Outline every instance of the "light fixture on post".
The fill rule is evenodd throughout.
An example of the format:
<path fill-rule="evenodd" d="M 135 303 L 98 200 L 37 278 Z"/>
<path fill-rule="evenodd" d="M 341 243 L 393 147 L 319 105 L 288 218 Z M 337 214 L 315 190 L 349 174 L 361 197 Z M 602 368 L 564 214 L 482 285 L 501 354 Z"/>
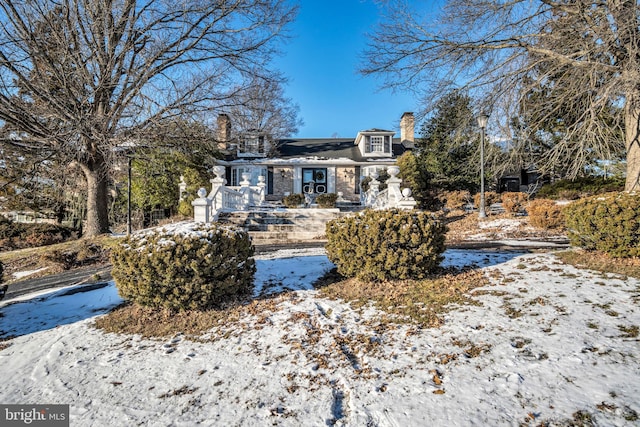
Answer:
<path fill-rule="evenodd" d="M 482 113 L 477 117 L 477 123 L 481 130 L 480 160 L 481 171 L 480 174 L 480 191 L 479 214 L 479 218 L 486 218 L 485 202 L 484 163 L 484 150 L 485 130 L 489 118 L 486 114 Z"/>

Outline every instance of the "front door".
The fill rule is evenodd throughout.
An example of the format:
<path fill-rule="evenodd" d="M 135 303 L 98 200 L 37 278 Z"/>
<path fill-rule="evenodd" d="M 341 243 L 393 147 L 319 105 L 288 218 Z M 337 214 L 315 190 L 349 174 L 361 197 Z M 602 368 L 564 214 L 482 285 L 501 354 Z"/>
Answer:
<path fill-rule="evenodd" d="M 327 193 L 327 168 L 303 168 L 302 172 L 303 182 L 303 193 Z"/>

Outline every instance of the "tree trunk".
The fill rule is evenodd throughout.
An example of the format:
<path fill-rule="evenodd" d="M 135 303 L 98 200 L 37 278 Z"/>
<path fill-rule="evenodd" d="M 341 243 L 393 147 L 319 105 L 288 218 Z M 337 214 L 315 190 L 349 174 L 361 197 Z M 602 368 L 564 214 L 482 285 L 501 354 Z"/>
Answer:
<path fill-rule="evenodd" d="M 86 220 L 83 227 L 83 237 L 90 237 L 109 232 L 108 209 L 108 181 L 107 166 L 105 161 L 102 157 L 98 157 L 91 161 L 80 165 L 87 181 L 87 209 Z"/>
<path fill-rule="evenodd" d="M 640 95 L 628 96 L 625 108 L 625 133 L 627 161 L 625 191 L 629 192 L 636 191 L 640 191 Z"/>

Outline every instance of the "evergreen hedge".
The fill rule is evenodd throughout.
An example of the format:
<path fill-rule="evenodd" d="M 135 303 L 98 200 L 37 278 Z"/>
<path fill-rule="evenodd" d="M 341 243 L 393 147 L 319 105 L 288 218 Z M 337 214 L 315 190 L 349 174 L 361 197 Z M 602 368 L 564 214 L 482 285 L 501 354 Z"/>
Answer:
<path fill-rule="evenodd" d="M 111 259 L 113 267 L 112 274 L 120 295 L 124 298 L 146 306 L 155 307 L 164 307 L 175 310 L 196 309 L 207 309 L 229 300 L 250 295 L 253 289 L 255 271 L 254 248 L 246 231 L 217 224 L 189 223 L 178 223 L 150 231 L 133 234 L 112 250 Z"/>
<path fill-rule="evenodd" d="M 305 203 L 305 199 L 303 195 L 294 193 L 283 197 L 282 201 L 286 208 L 297 208 L 301 205 Z"/>
<path fill-rule="evenodd" d="M 321 208 L 335 208 L 336 206 L 337 198 L 337 194 L 333 193 L 322 193 L 324 194 L 319 194 L 316 198 L 316 202 L 319 206 Z"/>
<path fill-rule="evenodd" d="M 572 245 L 581 247 L 587 250 L 595 250 L 603 252 L 617 258 L 640 257 L 640 195 L 624 193 L 610 193 L 610 194 L 594 196 L 576 201 L 568 205 L 564 209 L 569 238 Z"/>
<path fill-rule="evenodd" d="M 616 177 L 605 179 L 602 177 L 582 177 L 571 180 L 566 179 L 557 181 L 552 184 L 544 184 L 538 191 L 536 196 L 541 198 L 575 200 L 583 197 L 612 192 L 619 192 L 624 190 L 625 183 L 625 179 L 621 177 Z"/>
<path fill-rule="evenodd" d="M 328 222 L 326 228 L 327 243 L 326 248 L 328 258 L 336 265 L 339 273 L 348 277 L 355 277 L 369 281 L 392 279 L 421 279 L 437 269 L 443 258 L 446 228 L 441 222 L 435 220 L 427 213 L 415 211 L 389 210 L 380 211 L 366 210 L 357 215 L 340 218 Z"/>

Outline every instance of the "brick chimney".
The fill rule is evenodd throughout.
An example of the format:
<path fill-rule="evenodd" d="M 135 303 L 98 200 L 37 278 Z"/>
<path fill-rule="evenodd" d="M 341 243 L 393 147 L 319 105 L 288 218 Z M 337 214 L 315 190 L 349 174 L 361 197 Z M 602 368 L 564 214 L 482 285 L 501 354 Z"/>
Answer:
<path fill-rule="evenodd" d="M 409 148 L 413 148 L 415 140 L 414 133 L 415 123 L 414 112 L 405 112 L 402 116 L 400 122 L 400 139 L 402 144 Z"/>
<path fill-rule="evenodd" d="M 231 138 L 231 122 L 229 116 L 226 114 L 222 113 L 218 115 L 217 122 L 218 129 L 217 130 L 217 135 L 218 145 L 219 149 L 224 150 L 228 148 L 228 144 Z"/>

